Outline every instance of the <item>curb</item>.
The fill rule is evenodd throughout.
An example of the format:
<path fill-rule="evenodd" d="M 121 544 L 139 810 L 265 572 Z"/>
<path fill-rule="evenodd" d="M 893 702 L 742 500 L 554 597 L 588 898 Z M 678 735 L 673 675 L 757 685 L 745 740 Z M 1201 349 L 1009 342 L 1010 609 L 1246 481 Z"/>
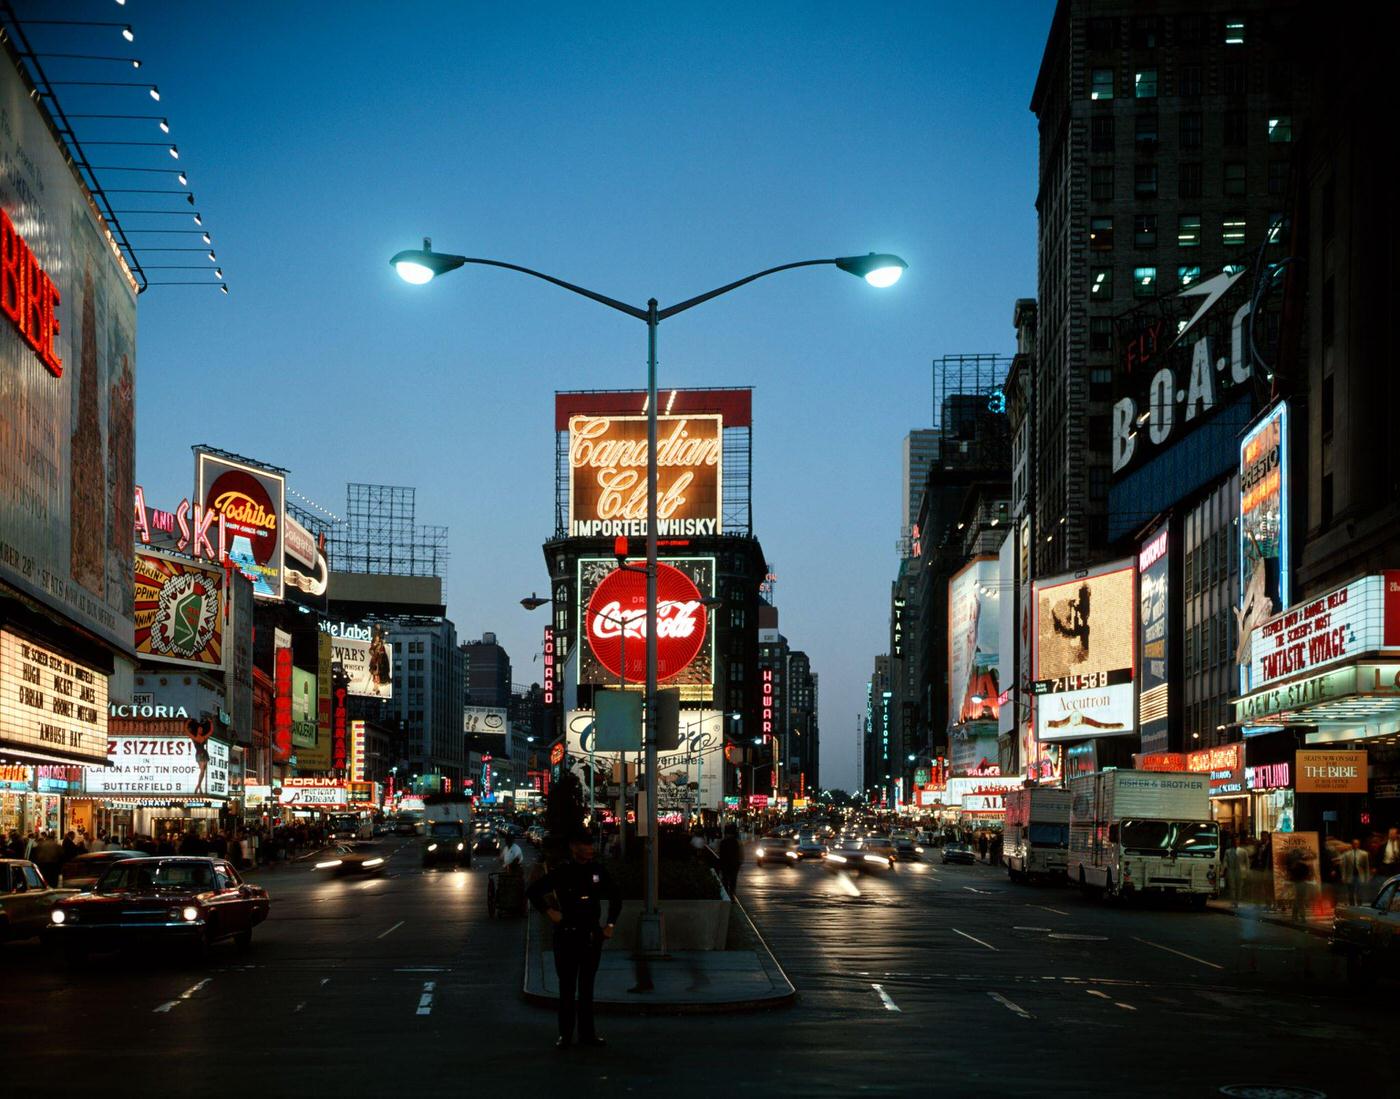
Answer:
<path fill-rule="evenodd" d="M 1331 938 L 1331 927 L 1311 924 L 1300 925 L 1288 917 L 1262 914 L 1256 916 L 1242 911 L 1221 905 L 1208 904 L 1205 910 L 1237 919 L 1270 924 L 1326 940 Z"/>
<path fill-rule="evenodd" d="M 786 987 L 786 991 L 756 999 L 749 998 L 718 1002 L 713 1001 L 699 1002 L 646 1000 L 624 1001 L 594 999 L 594 1013 L 605 1015 L 693 1015 L 753 1013 L 788 1006 L 797 998 L 797 989 L 780 965 L 741 904 L 736 900 L 733 905 L 752 931 L 759 947 L 755 952 L 769 980 Z M 534 912 L 527 914 L 524 938 L 524 974 L 522 982 L 522 997 L 527 1002 L 540 1007 L 557 1007 L 558 998 L 530 987 L 532 942 L 540 934 Z M 533 952 L 542 965 L 543 950 L 537 949 Z"/>

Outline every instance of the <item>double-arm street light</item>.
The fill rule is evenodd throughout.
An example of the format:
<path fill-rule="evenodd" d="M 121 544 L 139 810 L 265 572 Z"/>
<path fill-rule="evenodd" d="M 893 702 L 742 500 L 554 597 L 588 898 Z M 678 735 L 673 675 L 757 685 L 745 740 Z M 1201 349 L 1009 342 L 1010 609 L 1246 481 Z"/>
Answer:
<path fill-rule="evenodd" d="M 424 239 L 422 248 L 400 251 L 389 262 L 408 283 L 421 284 L 468 264 L 502 268 L 537 278 L 645 322 L 648 332 L 647 414 L 648 420 L 647 470 L 647 561 L 645 724 L 646 773 L 646 903 L 639 927 L 639 953 L 655 955 L 665 951 L 658 897 L 659 881 L 656 798 L 657 792 L 656 772 L 657 610 L 657 396 L 656 363 L 657 330 L 660 322 L 766 276 L 803 267 L 832 266 L 865 279 L 872 286 L 884 288 L 897 282 L 908 265 L 896 255 L 876 254 L 799 261 L 771 267 L 662 309 L 653 297 L 643 309 L 527 267 L 503 261 L 434 252 L 429 238 Z"/>

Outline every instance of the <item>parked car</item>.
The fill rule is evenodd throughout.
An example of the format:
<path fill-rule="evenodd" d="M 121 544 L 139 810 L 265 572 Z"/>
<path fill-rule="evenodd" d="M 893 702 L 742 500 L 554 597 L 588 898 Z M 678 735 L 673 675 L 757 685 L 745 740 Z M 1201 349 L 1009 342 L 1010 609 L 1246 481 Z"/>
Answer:
<path fill-rule="evenodd" d="M 956 863 L 975 864 L 976 857 L 970 845 L 958 840 L 949 840 L 942 846 L 942 863 L 947 864 L 951 862 Z"/>
<path fill-rule="evenodd" d="M 69 961 L 81 962 L 90 951 L 116 949 L 138 942 L 181 942 L 202 956 L 213 942 L 231 938 L 241 949 L 251 945 L 253 929 L 267 917 L 271 903 L 265 888 L 244 882 L 236 870 L 224 859 L 197 857 L 150 857 L 124 860 L 110 867 L 90 892 L 68 895 L 52 908 L 44 936 L 61 947 Z"/>
<path fill-rule="evenodd" d="M 1348 980 L 1355 984 L 1369 984 L 1380 976 L 1400 977 L 1400 874 L 1385 881 L 1371 905 L 1339 906 L 1335 911 L 1329 946 L 1332 950 L 1345 956 Z"/>
<path fill-rule="evenodd" d="M 72 859 L 61 868 L 60 881 L 63 886 L 81 890 L 91 888 L 113 864 L 124 859 L 146 857 L 146 853 L 139 850 L 107 849 L 100 852 L 83 854 Z"/>
<path fill-rule="evenodd" d="M 76 890 L 69 888 L 55 888 L 47 885 L 35 864 L 26 860 L 14 859 L 0 859 L 0 941 L 26 939 L 40 935 L 48 924 L 50 912 L 56 901 L 74 894 Z"/>

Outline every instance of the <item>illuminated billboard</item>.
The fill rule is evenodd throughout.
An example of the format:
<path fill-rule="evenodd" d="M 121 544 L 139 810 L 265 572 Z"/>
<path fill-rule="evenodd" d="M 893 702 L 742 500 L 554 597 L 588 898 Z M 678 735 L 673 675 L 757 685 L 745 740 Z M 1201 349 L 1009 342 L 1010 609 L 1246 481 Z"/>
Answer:
<path fill-rule="evenodd" d="M 1034 582 L 1034 654 L 1037 733 L 1042 742 L 1134 734 L 1135 730 L 1134 698 L 1136 614 L 1135 563 L 1131 559 Z"/>
<path fill-rule="evenodd" d="M 580 685 L 617 686 L 623 674 L 627 685 L 639 685 L 645 677 L 645 576 L 639 572 L 618 570 L 616 558 L 579 558 L 578 563 L 579 636 L 585 640 L 578 648 L 578 681 Z M 711 557 L 667 558 L 661 562 L 658 578 L 658 681 L 679 689 L 682 702 L 706 702 L 712 698 L 714 666 L 714 632 L 709 629 L 704 601 L 715 594 L 715 559 Z M 641 568 L 640 561 L 630 561 L 632 568 Z"/>
<path fill-rule="evenodd" d="M 117 795 L 158 798 L 179 797 L 226 799 L 229 794 L 229 745 L 212 738 L 204 742 L 204 751 L 189 737 L 167 736 L 120 736 L 109 739 L 110 766 L 85 768 L 83 789 L 91 795 Z"/>
<path fill-rule="evenodd" d="M 1242 439 L 1240 454 L 1240 516 L 1238 521 L 1241 598 L 1236 614 L 1239 638 L 1236 661 L 1241 667 L 1241 691 L 1247 691 L 1262 685 L 1251 678 L 1252 640 L 1255 629 L 1269 617 L 1289 605 L 1290 595 L 1288 541 L 1289 504 L 1288 449 L 1288 407 L 1282 401 L 1256 424 Z"/>
<path fill-rule="evenodd" d="M 102 671 L 75 661 L 49 647 L 0 628 L 0 747 L 17 750 L 41 758 L 64 762 L 78 761 L 106 763 L 109 677 Z"/>
<path fill-rule="evenodd" d="M 950 727 L 976 721 L 996 722 L 999 712 L 998 660 L 999 656 L 999 566 L 996 557 L 983 557 L 971 561 L 950 579 L 948 585 L 948 650 L 949 702 L 948 723 Z"/>
<path fill-rule="evenodd" d="M 724 763 L 724 712 L 708 710 L 681 710 L 679 722 L 680 742 L 677 749 L 658 751 L 658 812 L 692 811 L 699 808 L 720 809 L 723 795 Z M 591 710 L 572 710 L 566 714 L 566 743 L 571 766 L 587 788 L 587 766 L 595 732 L 595 713 Z M 622 752 L 594 752 L 594 762 L 599 771 L 605 771 L 622 758 Z"/>
<path fill-rule="evenodd" d="M 285 588 L 285 477 L 281 472 L 240 462 L 197 449 L 196 454 L 196 498 L 206 509 L 223 518 L 226 527 L 228 559 L 254 582 L 254 596 L 267 599 L 282 600 Z"/>
<path fill-rule="evenodd" d="M 341 664 L 341 670 L 348 680 L 347 692 L 353 696 L 389 699 L 393 698 L 393 646 L 385 640 L 385 632 L 382 626 L 323 621 L 320 628 L 331 637 L 333 663 Z"/>
<path fill-rule="evenodd" d="M 7 52 L 0 63 L 0 227 L 0 481 L 0 579 L 123 652 L 132 648 L 135 351 L 137 286 L 81 181 L 67 150 Z"/>
<path fill-rule="evenodd" d="M 648 422 L 646 416 L 576 415 L 569 419 L 569 536 L 639 536 L 645 534 L 647 495 Z M 723 419 L 719 415 L 658 416 L 657 435 L 658 488 L 657 493 L 658 535 L 665 537 L 692 537 L 719 534 L 722 524 Z"/>
<path fill-rule="evenodd" d="M 1138 708 L 1139 729 L 1144 753 L 1166 751 L 1169 745 L 1169 685 L 1170 663 L 1169 573 L 1170 569 L 1169 529 L 1164 525 L 1141 545 L 1138 558 L 1139 578 L 1139 650 L 1141 661 Z"/>
<path fill-rule="evenodd" d="M 220 568 L 152 550 L 140 550 L 135 557 L 135 648 L 143 659 L 210 668 L 224 665 L 224 572 Z"/>

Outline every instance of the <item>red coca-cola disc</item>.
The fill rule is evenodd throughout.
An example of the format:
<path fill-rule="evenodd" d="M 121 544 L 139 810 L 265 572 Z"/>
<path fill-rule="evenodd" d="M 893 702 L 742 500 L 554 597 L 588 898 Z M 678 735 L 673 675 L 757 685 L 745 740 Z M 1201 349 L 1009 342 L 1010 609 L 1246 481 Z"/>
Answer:
<path fill-rule="evenodd" d="M 604 578 L 589 599 L 583 630 L 597 659 L 612 676 L 622 676 L 628 682 L 642 682 L 645 677 L 645 651 L 646 577 L 642 572 L 618 569 Z M 697 586 L 685 573 L 671 565 L 659 563 L 657 577 L 658 620 L 657 637 L 657 678 L 659 683 L 675 677 L 693 662 L 704 642 L 708 615 Z M 626 672 L 621 665 L 625 648 Z"/>

